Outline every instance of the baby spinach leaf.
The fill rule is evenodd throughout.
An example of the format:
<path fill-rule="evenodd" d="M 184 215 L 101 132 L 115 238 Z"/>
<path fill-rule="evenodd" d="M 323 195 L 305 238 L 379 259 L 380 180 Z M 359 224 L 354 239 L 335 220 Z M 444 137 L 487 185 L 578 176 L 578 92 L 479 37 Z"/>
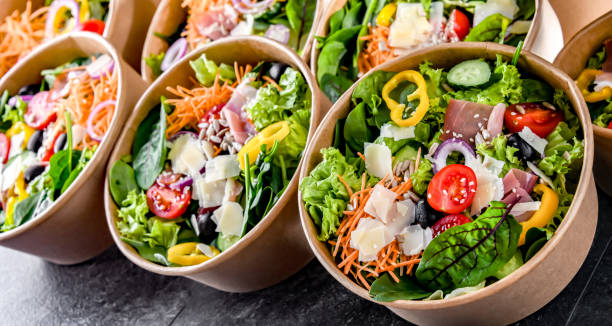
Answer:
<path fill-rule="evenodd" d="M 366 121 L 366 106 L 364 102 L 362 102 L 351 111 L 347 117 L 344 126 L 344 138 L 347 145 L 355 152 L 364 152 L 364 143 L 370 141 L 371 134 Z"/>
<path fill-rule="evenodd" d="M 432 294 L 432 292 L 422 289 L 412 278 L 402 277 L 399 282 L 395 282 L 388 274 L 385 274 L 372 283 L 369 293 L 374 300 L 382 302 L 388 302 L 398 300 L 414 300 L 426 298 Z"/>
<path fill-rule="evenodd" d="M 529 19 L 534 15 L 536 7 L 535 2 L 537 1 L 531 0 L 517 0 L 517 4 L 519 8 L 519 10 L 515 16 L 516 17 L 523 20 L 527 20 Z"/>
<path fill-rule="evenodd" d="M 544 101 L 552 102 L 554 93 L 554 89 L 548 84 L 538 80 L 530 79 L 522 79 L 522 95 L 523 99 L 522 102 L 546 102 Z"/>
<path fill-rule="evenodd" d="M 438 236 L 429 244 L 424 253 L 416 273 L 417 280 L 426 288 L 433 291 L 439 289 L 446 290 L 476 285 L 495 273 L 510 260 L 517 250 L 518 241 L 522 226 L 509 213 L 512 206 L 508 207 L 502 202 L 491 202 L 491 206 L 475 221 L 449 229 Z"/>
<path fill-rule="evenodd" d="M 322 90 L 332 102 L 336 102 L 342 95 L 345 92 L 352 86 L 353 81 L 341 75 L 335 75 L 325 74 L 320 82 Z"/>
<path fill-rule="evenodd" d="M 51 158 L 49 164 L 49 175 L 53 183 L 54 190 L 61 190 L 66 182 L 69 178 L 73 170 L 73 166 L 70 166 L 71 162 L 77 162 L 81 154 L 81 151 L 73 151 L 63 150 L 54 154 Z M 70 152 L 72 152 L 72 156 L 69 160 Z"/>
<path fill-rule="evenodd" d="M 333 41 L 326 44 L 322 49 L 319 55 L 318 62 L 317 79 L 321 81 L 324 75 L 329 74 L 333 76 L 337 74 L 340 66 L 340 62 L 339 58 L 341 58 L 346 54 L 347 50 L 345 46 L 342 42 Z"/>
<path fill-rule="evenodd" d="M 503 42 L 506 30 L 511 22 L 511 20 L 499 13 L 497 13 L 487 17 L 472 29 L 469 33 L 465 39 L 465 41 L 476 42 Z"/>
<path fill-rule="evenodd" d="M 139 188 L 136 182 L 134 171 L 132 167 L 128 164 L 121 160 L 118 160 L 112 167 L 109 174 L 110 191 L 114 200 L 117 204 L 121 204 L 127 197 L 128 193 L 133 190 L 138 191 Z"/>
<path fill-rule="evenodd" d="M 13 215 L 13 222 L 15 227 L 19 226 L 28 221 L 32 217 L 36 207 L 39 203 L 43 197 L 44 193 L 40 192 L 24 199 L 16 204 Z"/>
<path fill-rule="evenodd" d="M 149 134 L 142 134 L 139 126 L 136 137 L 140 136 L 144 141 L 134 157 L 133 165 L 138 186 L 143 189 L 148 189 L 154 182 L 158 175 L 162 172 L 166 158 L 167 151 L 166 144 L 166 109 L 165 98 L 162 97 L 159 111 L 159 115 L 156 121 L 153 125 Z M 149 125 L 144 126 L 148 129 Z M 134 146 L 136 148 L 136 140 Z"/>
<path fill-rule="evenodd" d="M 329 24 L 329 35 L 330 35 L 338 31 L 342 28 L 342 24 L 345 14 L 345 10 L 346 9 L 342 8 L 337 11 L 330 17 Z"/>

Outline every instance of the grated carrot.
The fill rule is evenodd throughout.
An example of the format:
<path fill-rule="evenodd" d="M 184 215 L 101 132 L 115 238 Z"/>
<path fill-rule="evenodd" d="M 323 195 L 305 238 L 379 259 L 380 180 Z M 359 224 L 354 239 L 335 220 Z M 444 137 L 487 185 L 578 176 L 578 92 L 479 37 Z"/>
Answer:
<path fill-rule="evenodd" d="M 184 0 L 182 4 L 183 8 L 187 9 L 188 15 L 186 26 L 182 36 L 186 38 L 188 42 L 190 50 L 196 49 L 198 45 L 206 43 L 210 41 L 207 37 L 201 35 L 198 30 L 198 25 L 202 18 L 209 10 L 214 9 L 223 8 L 225 5 L 232 6 L 231 0 Z"/>
<path fill-rule="evenodd" d="M 359 55 L 358 62 L 358 68 L 360 73 L 365 73 L 377 66 L 397 56 L 394 52 L 388 41 L 391 28 L 377 25 L 369 27 L 369 34 L 359 38 L 365 42 L 364 47 Z"/>

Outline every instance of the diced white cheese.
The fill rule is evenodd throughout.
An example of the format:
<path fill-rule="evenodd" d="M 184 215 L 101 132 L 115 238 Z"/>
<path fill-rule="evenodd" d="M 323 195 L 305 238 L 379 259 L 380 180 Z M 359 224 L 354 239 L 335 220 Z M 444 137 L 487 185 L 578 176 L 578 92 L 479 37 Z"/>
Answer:
<path fill-rule="evenodd" d="M 410 200 L 404 200 L 396 203 L 394 208 L 393 213 L 387 224 L 387 232 L 389 236 L 395 236 L 401 233 L 404 228 L 410 225 L 414 222 L 415 218 L 415 207 L 414 203 Z"/>
<path fill-rule="evenodd" d="M 72 126 L 73 144 L 77 144 L 81 142 L 85 137 L 87 133 L 87 132 L 86 128 L 76 124 L 75 124 Z"/>
<path fill-rule="evenodd" d="M 515 0 L 489 0 L 485 3 L 476 5 L 474 13 L 473 24 L 472 28 L 476 26 L 482 21 L 489 16 L 499 13 L 508 18 L 512 20 L 517 12 L 520 10 Z"/>
<path fill-rule="evenodd" d="M 214 253 L 211 247 L 208 245 L 202 243 L 198 243 L 196 246 L 197 249 L 201 252 L 208 257 L 212 258 L 214 255 Z"/>
<path fill-rule="evenodd" d="M 206 178 L 200 176 L 194 179 L 193 186 L 193 197 L 198 200 L 200 207 L 206 208 L 210 207 L 214 207 L 222 205 L 225 194 L 226 180 L 221 180 L 209 182 L 204 179 Z"/>
<path fill-rule="evenodd" d="M 502 199 L 504 194 L 504 189 L 503 180 L 496 174 L 494 174 L 488 169 L 482 165 L 479 160 L 473 160 L 469 166 L 474 172 L 477 178 L 477 189 L 472 203 L 471 210 L 472 215 L 480 213 L 481 209 L 489 205 L 490 201 L 498 201 Z"/>
<path fill-rule="evenodd" d="M 545 183 L 552 187 L 554 187 L 552 180 L 541 170 L 533 163 L 531 162 L 527 162 L 527 165 L 530 170 L 536 175 Z"/>
<path fill-rule="evenodd" d="M 433 27 L 429 22 L 426 14 L 421 3 L 400 3 L 397 5 L 396 18 L 390 28 L 389 45 L 396 48 L 414 48 L 427 42 L 431 39 L 431 35 L 433 31 Z"/>
<path fill-rule="evenodd" d="M 37 163 L 36 155 L 29 151 L 25 151 L 10 160 L 4 165 L 2 173 L 2 186 L 1 190 L 4 192 L 11 188 L 15 183 L 21 172 L 25 171 L 26 168 L 32 165 Z"/>
<path fill-rule="evenodd" d="M 25 139 L 25 132 L 20 132 L 10 137 L 10 145 L 9 156 L 7 157 L 11 158 L 23 152 L 23 146 Z"/>
<path fill-rule="evenodd" d="M 392 175 L 392 154 L 390 150 L 387 146 L 380 144 L 366 143 L 364 153 L 366 169 L 370 175 L 380 178 Z"/>
<path fill-rule="evenodd" d="M 544 151 L 548 142 L 546 139 L 540 137 L 533 132 L 529 127 L 525 126 L 518 134 L 521 138 L 543 156 L 544 155 Z"/>
<path fill-rule="evenodd" d="M 516 203 L 510 212 L 517 220 L 517 221 L 522 222 L 528 220 L 533 214 L 535 212 L 539 209 L 541 205 L 541 201 L 533 201 L 529 202 Z"/>
<path fill-rule="evenodd" d="M 253 33 L 254 17 L 251 15 L 245 15 L 246 19 L 246 20 L 239 23 L 233 28 L 231 32 L 230 31 L 231 36 L 237 36 L 252 35 Z"/>
<path fill-rule="evenodd" d="M 424 231 L 423 236 L 424 234 L 424 243 L 423 250 L 425 250 L 429 244 L 433 239 L 433 230 L 429 227 L 427 227 Z"/>
<path fill-rule="evenodd" d="M 493 174 L 499 176 L 502 172 L 505 165 L 505 162 L 493 158 L 485 154 L 482 165 L 489 170 Z"/>
<path fill-rule="evenodd" d="M 405 127 L 400 127 L 390 123 L 387 123 L 381 127 L 380 136 L 387 138 L 392 138 L 396 141 L 415 138 L 415 126 Z"/>
<path fill-rule="evenodd" d="M 215 150 L 214 149 L 212 145 L 212 144 L 207 141 L 201 141 L 200 145 L 207 159 L 208 160 L 212 160 L 214 157 Z"/>
<path fill-rule="evenodd" d="M 402 252 L 406 255 L 415 255 L 421 252 L 425 247 L 425 230 L 421 226 L 417 225 L 410 225 L 402 230 L 402 231 L 397 237 L 399 241 Z"/>
<path fill-rule="evenodd" d="M 235 201 L 236 197 L 240 194 L 243 188 L 242 184 L 238 182 L 235 179 L 231 178 L 226 180 L 228 181 L 225 184 L 223 202 L 230 201 Z"/>
<path fill-rule="evenodd" d="M 395 206 L 395 201 L 397 197 L 396 193 L 381 185 L 377 184 L 374 188 L 365 206 L 364 211 L 369 214 L 379 219 L 384 223 L 388 223 L 392 216 L 394 212 Z"/>
<path fill-rule="evenodd" d="M 214 211 L 213 216 L 213 221 L 217 223 L 217 227 L 215 231 L 220 232 L 224 235 L 229 235 L 240 236 L 242 232 L 242 226 L 244 218 L 243 214 L 243 210 L 241 205 L 235 202 L 225 202 L 221 207 Z"/>
<path fill-rule="evenodd" d="M 172 163 L 172 168 L 175 173 L 180 173 L 196 177 L 200 175 L 200 170 L 206 165 L 206 157 L 205 157 L 198 140 L 187 134 L 184 134 L 180 136 L 173 142 L 172 147 L 168 155 Z"/>
<path fill-rule="evenodd" d="M 385 229 L 385 225 L 380 221 L 376 219 L 362 218 L 359 222 L 356 229 L 351 234 L 350 247 L 359 250 L 359 261 L 366 262 L 376 260 L 379 251 L 393 240 L 393 237 L 389 237 Z"/>
<path fill-rule="evenodd" d="M 220 155 L 211 160 L 206 162 L 206 169 L 205 178 L 209 182 L 235 177 L 239 175 L 241 170 L 240 165 L 237 158 L 237 155 Z"/>

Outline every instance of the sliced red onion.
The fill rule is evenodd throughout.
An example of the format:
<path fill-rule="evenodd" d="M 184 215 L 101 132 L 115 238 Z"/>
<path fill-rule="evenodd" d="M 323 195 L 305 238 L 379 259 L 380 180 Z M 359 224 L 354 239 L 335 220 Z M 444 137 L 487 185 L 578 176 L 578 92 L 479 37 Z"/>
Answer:
<path fill-rule="evenodd" d="M 97 105 L 94 109 L 90 114 L 87 120 L 87 132 L 90 137 L 93 141 L 101 142 L 104 136 L 105 135 L 97 135 L 93 129 L 93 122 L 95 117 L 99 111 L 100 111 L 107 106 L 114 105 L 112 106 L 116 105 L 116 101 L 112 100 L 107 100 Z"/>
<path fill-rule="evenodd" d="M 489 118 L 487 125 L 487 130 L 489 134 L 491 139 L 496 137 L 502 133 L 505 112 L 506 110 L 506 106 L 503 102 L 494 106 Z"/>
<path fill-rule="evenodd" d="M 164 71 L 168 70 L 174 63 L 178 61 L 186 55 L 188 48 L 188 41 L 184 38 L 180 38 L 172 44 L 168 49 L 161 64 L 161 70 Z"/>
<path fill-rule="evenodd" d="M 50 6 L 47 14 L 47 18 L 46 22 L 45 31 L 47 37 L 51 37 L 55 36 L 54 22 L 59 10 L 65 7 L 69 9 L 74 20 L 75 20 L 75 24 L 74 28 L 80 25 L 80 7 L 76 1 L 72 0 L 54 0 Z"/>
<path fill-rule="evenodd" d="M 274 24 L 276 25 L 271 25 L 267 30 L 265 34 L 265 36 L 269 38 L 277 41 L 283 44 L 288 44 L 288 43 L 290 36 L 290 31 L 288 27 L 283 24 Z"/>
<path fill-rule="evenodd" d="M 108 55 L 104 54 L 96 59 L 95 61 L 86 67 L 86 72 L 90 75 L 92 79 L 96 79 L 96 80 L 100 78 L 104 75 L 110 75 L 114 68 L 114 60 Z"/>
<path fill-rule="evenodd" d="M 169 142 L 173 142 L 177 140 L 180 136 L 184 135 L 188 135 L 197 140 L 198 138 L 198 134 L 195 133 L 190 131 L 180 131 L 178 132 L 167 139 Z"/>
<path fill-rule="evenodd" d="M 266 0 L 259 2 L 247 0 L 232 0 L 232 3 L 235 9 L 241 13 L 247 15 L 247 14 L 256 15 L 263 12 L 275 2 L 275 0 Z"/>
<path fill-rule="evenodd" d="M 182 177 L 174 183 L 169 186 L 171 189 L 180 190 L 185 189 L 183 188 L 190 187 L 193 183 L 193 178 L 192 178 L 188 176 L 183 176 L 185 177 Z"/>
<path fill-rule="evenodd" d="M 459 152 L 464 156 L 465 160 L 465 165 L 470 166 L 473 161 L 476 160 L 476 154 L 472 147 L 466 142 L 460 139 L 452 138 L 445 141 L 439 145 L 434 155 L 432 160 L 434 173 L 436 173 L 446 166 L 448 164 L 446 162 L 449 155 L 453 152 Z"/>
<path fill-rule="evenodd" d="M 9 99 L 7 103 L 10 106 L 14 107 L 16 106 L 18 102 L 18 98 L 21 98 L 22 101 L 26 103 L 29 103 L 32 99 L 35 96 L 31 95 L 17 95 L 19 96 L 14 96 Z"/>

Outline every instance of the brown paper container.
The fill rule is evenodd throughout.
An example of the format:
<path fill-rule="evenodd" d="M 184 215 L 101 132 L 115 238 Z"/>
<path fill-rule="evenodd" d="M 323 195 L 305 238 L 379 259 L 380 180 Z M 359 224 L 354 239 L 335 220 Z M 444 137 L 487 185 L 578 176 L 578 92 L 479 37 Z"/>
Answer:
<path fill-rule="evenodd" d="M 412 301 L 376 302 L 387 307 L 404 319 L 419 325 L 499 325 L 512 323 L 536 311 L 556 296 L 569 282 L 579 269 L 589 250 L 595 231 L 598 211 L 596 190 L 591 171 L 594 145 L 589 115 L 584 101 L 572 80 L 563 73 L 535 55 L 524 52 L 519 61 L 520 68 L 541 78 L 554 87 L 566 91 L 581 121 L 585 139 L 585 156 L 576 195 L 567 215 L 554 236 L 531 260 L 509 276 L 476 292 L 447 300 L 429 301 Z M 515 48 L 491 43 L 472 43 L 464 42 L 423 49 L 389 62 L 374 70 L 401 71 L 408 69 L 418 69 L 418 65 L 426 60 L 432 62 L 434 66 L 448 68 L 462 61 L 477 58 L 495 59 L 497 54 L 502 54 L 506 60 L 511 60 Z M 355 85 L 334 104 L 322 122 L 306 152 L 300 177 L 305 178 L 321 160 L 320 149 L 331 147 L 336 121 L 347 116 L 350 110 L 350 99 Z M 304 207 L 300 192 L 298 193 L 301 221 L 309 243 L 316 256 L 329 273 L 347 288 L 364 299 L 372 301 L 367 291 L 345 275 L 337 268 L 326 244 L 317 240 L 317 230 Z"/>
<path fill-rule="evenodd" d="M 326 10 L 321 14 L 315 36 L 326 37 L 329 30 L 329 20 L 336 11 L 344 7 L 348 0 L 329 0 L 330 5 L 326 6 Z M 530 28 L 524 43 L 523 49 L 529 51 L 534 45 L 536 37 L 540 30 L 543 23 L 541 19 L 542 7 L 540 2 L 545 0 L 536 0 L 536 9 L 531 27 Z M 313 41 L 312 50 L 310 58 L 310 66 L 315 77 L 317 76 L 318 64 L 318 58 L 320 50 L 318 47 L 319 43 L 315 38 Z M 330 101 L 325 96 L 324 100 Z"/>
<path fill-rule="evenodd" d="M 14 95 L 22 86 L 40 82 L 40 71 L 53 68 L 77 58 L 102 53 L 110 55 L 115 62 L 115 68 L 119 74 L 117 102 L 114 116 L 108 132 L 91 160 L 72 185 L 43 213 L 16 229 L 0 234 L 0 245 L 31 254 L 57 264 L 73 264 L 85 261 L 97 255 L 109 247 L 113 243 L 105 223 L 102 201 L 103 180 L 107 159 L 124 124 L 138 98 L 145 88 L 145 84 L 134 70 L 118 56 L 112 45 L 99 36 L 81 32 L 59 37 L 39 47 L 14 67 L 0 82 L 0 91 L 8 90 Z"/>
<path fill-rule="evenodd" d="M 612 10 L 589 25 L 579 32 L 570 40 L 559 54 L 555 60 L 554 65 L 568 74 L 571 78 L 576 79 L 586 66 L 588 59 L 602 47 L 605 40 L 612 38 Z M 593 129 L 595 136 L 595 144 L 596 144 L 594 169 L 596 182 L 607 194 L 612 195 L 612 176 L 609 172 L 610 167 L 612 167 L 612 129 L 604 128 L 599 126 L 593 125 Z"/>
<path fill-rule="evenodd" d="M 149 84 L 156 80 L 151 70 L 147 65 L 144 59 L 152 54 L 156 54 L 167 51 L 170 44 L 154 35 L 156 33 L 167 35 L 173 34 L 177 29 L 187 18 L 187 11 L 181 5 L 184 0 L 161 0 L 149 27 L 142 52 L 141 71 L 142 76 Z M 318 0 L 311 32 L 304 47 L 304 51 L 301 57 L 305 60 L 310 57 L 310 53 L 314 39 L 314 32 L 323 10 L 323 4 L 324 0 Z"/>
<path fill-rule="evenodd" d="M 245 292 L 258 290 L 275 284 L 287 278 L 299 270 L 313 258 L 299 223 L 296 192 L 298 183 L 297 171 L 285 192 L 266 217 L 236 244 L 216 257 L 200 265 L 184 267 L 165 267 L 145 260 L 133 248 L 122 241 L 116 225 L 117 215 L 117 208 L 110 194 L 108 180 L 105 185 L 105 204 L 108 225 L 114 240 L 124 255 L 135 264 L 149 271 L 160 274 L 186 277 L 224 291 L 235 292 Z M 290 49 L 274 41 L 258 36 L 230 37 L 208 44 L 189 54 L 154 82 L 139 101 L 109 161 L 109 171 L 112 164 L 130 151 L 137 128 L 150 111 L 159 104 L 161 95 L 174 98 L 165 88 L 193 84 L 189 79 L 195 76 L 188 62 L 197 58 L 203 53 L 214 62 L 233 65 L 235 60 L 240 64 L 255 64 L 261 61 L 275 61 L 285 63 L 301 71 L 312 91 L 312 113 L 309 140 L 314 132 L 324 111 L 320 104 L 321 94 L 307 65 Z"/>
<path fill-rule="evenodd" d="M 570 40 L 576 33 L 599 17 L 612 9 L 612 1 L 608 0 L 583 0 L 579 1 L 561 0 L 548 0 L 557 14 L 557 15 L 561 23 L 565 41 Z"/>

